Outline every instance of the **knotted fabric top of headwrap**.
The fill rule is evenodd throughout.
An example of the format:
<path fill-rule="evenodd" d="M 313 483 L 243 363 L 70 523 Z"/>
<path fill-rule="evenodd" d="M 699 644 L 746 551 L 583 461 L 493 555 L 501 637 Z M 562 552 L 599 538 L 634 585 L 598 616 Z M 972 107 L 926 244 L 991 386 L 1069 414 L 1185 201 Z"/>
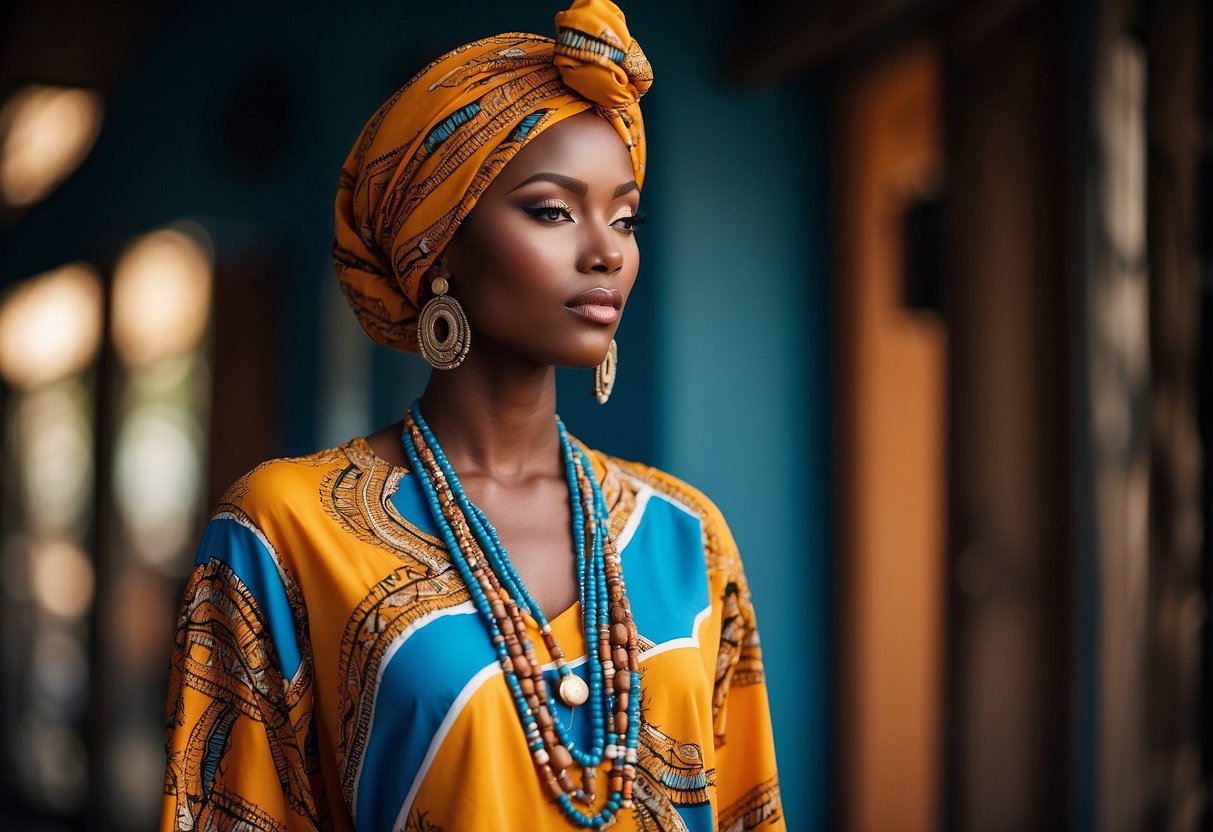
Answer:
<path fill-rule="evenodd" d="M 630 154 L 637 184 L 644 183 L 645 141 L 638 101 L 651 84 L 653 73 L 642 51 L 627 29 L 623 13 L 609 0 L 577 0 L 571 8 L 556 15 L 557 39 L 522 33 L 505 33 L 461 46 L 434 61 L 384 103 L 366 124 L 342 168 L 336 202 L 335 266 L 342 290 L 366 332 L 379 344 L 416 352 L 418 310 L 429 290 L 422 277 L 485 190 L 515 154 L 543 130 L 570 116 L 593 109 L 615 127 Z"/>

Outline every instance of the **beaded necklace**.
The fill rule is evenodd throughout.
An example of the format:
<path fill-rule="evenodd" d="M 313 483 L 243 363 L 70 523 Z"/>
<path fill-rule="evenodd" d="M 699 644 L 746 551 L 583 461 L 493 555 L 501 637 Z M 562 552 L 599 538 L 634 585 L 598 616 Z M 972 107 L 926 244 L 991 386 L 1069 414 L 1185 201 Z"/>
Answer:
<path fill-rule="evenodd" d="M 590 685 L 572 673 L 541 609 L 525 588 L 489 520 L 465 495 L 457 476 L 422 415 L 417 401 L 405 415 L 402 444 L 445 544 L 489 630 L 536 769 L 544 788 L 570 822 L 581 828 L 600 828 L 621 808 L 630 807 L 636 767 L 640 717 L 640 680 L 637 635 L 625 589 L 620 558 L 609 530 L 605 501 L 586 455 L 570 439 L 561 421 L 556 420 L 572 511 L 572 530 Z M 578 748 L 552 704 L 552 695 L 525 627 L 524 610 L 534 618 L 558 672 L 557 696 L 572 709 L 588 702 L 591 749 Z M 596 809 L 596 770 L 604 759 L 611 760 L 607 800 Z M 574 763 L 582 768 L 581 786 L 576 785 L 570 773 Z"/>

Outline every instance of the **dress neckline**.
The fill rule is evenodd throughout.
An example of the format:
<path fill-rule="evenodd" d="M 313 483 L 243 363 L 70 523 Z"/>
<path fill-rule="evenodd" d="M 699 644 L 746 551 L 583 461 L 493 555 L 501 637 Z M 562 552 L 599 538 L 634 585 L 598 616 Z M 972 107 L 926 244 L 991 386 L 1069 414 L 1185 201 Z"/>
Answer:
<path fill-rule="evenodd" d="M 411 468 L 390 462 L 377 454 L 365 436 L 355 436 L 346 442 L 342 447 L 353 452 L 346 455 L 361 468 L 367 469 L 381 465 L 386 467 L 391 474 L 412 475 Z M 605 488 L 608 478 L 608 470 L 604 455 L 586 445 L 570 433 L 570 439 L 586 454 L 599 485 Z"/>
<path fill-rule="evenodd" d="M 366 471 L 379 466 L 386 468 L 390 478 L 414 475 L 410 468 L 392 463 L 378 455 L 364 436 L 355 436 L 344 445 L 349 459 L 362 470 Z M 581 601 L 575 598 L 572 603 L 548 620 L 560 644 L 577 644 L 581 646 L 581 655 L 585 655 L 584 636 L 581 632 Z M 569 437 L 586 452 L 598 483 L 605 489 L 610 478 L 608 469 L 601 454 L 586 446 L 574 437 Z M 530 613 L 523 609 L 523 616 L 528 629 L 538 635 L 539 625 Z M 546 654 L 542 639 L 537 636 L 533 641 L 540 652 Z M 408 525 L 423 534 L 412 521 L 405 517 L 399 516 Z M 544 663 L 551 661 L 549 656 Z M 569 656 L 574 659 L 580 656 Z"/>

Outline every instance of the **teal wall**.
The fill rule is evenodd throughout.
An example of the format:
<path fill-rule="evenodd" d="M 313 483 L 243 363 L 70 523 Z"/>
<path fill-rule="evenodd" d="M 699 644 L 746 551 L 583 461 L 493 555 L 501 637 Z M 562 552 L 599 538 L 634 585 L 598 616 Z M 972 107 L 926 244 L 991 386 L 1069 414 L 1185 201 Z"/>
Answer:
<path fill-rule="evenodd" d="M 645 101 L 650 147 L 640 279 L 620 335 L 620 380 L 613 402 L 601 409 L 591 400 L 587 372 L 561 374 L 561 412 L 572 430 L 594 446 L 664 467 L 702 489 L 721 506 L 743 551 L 763 637 L 789 829 L 822 829 L 828 824 L 831 558 L 828 377 L 825 100 L 813 86 L 755 91 L 729 85 L 718 66 L 729 11 L 721 0 L 633 5 L 629 21 L 655 67 L 656 83 Z M 78 173 L 2 238 L 0 279 L 12 281 L 79 257 L 103 264 L 134 235 L 182 217 L 196 218 L 213 233 L 219 262 L 266 254 L 276 263 L 282 309 L 277 364 L 281 369 L 280 452 L 298 454 L 394 420 L 424 383 L 427 371 L 418 359 L 373 348 L 341 305 L 330 263 L 332 197 L 340 164 L 366 117 L 415 69 L 448 46 L 507 29 L 549 32 L 556 4 L 506 4 L 467 0 L 453 6 L 376 2 L 342 9 L 222 1 L 167 10 L 111 102 L 101 140 Z M 219 137 L 232 127 L 231 101 L 247 93 L 246 76 L 256 66 L 271 67 L 289 92 L 292 133 L 270 169 L 252 176 L 232 170 Z M 256 100 L 234 116 L 256 137 Z"/>
<path fill-rule="evenodd" d="M 759 616 L 789 829 L 824 828 L 828 807 L 830 569 L 829 528 L 828 310 L 825 151 L 822 97 L 811 90 L 748 91 L 724 87 L 693 44 L 709 32 L 667 34 L 685 49 L 666 58 L 686 62 L 676 70 L 677 88 L 652 107 L 651 128 L 662 147 L 653 175 L 664 235 L 657 255 L 659 356 L 657 451 L 660 464 L 704 490 L 723 509 L 741 549 Z"/>

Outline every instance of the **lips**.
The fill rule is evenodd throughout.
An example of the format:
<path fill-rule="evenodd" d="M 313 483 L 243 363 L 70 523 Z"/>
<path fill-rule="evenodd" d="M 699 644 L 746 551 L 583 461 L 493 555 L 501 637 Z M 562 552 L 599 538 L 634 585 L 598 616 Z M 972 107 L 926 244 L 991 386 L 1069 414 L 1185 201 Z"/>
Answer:
<path fill-rule="evenodd" d="M 567 309 L 587 319 L 597 323 L 606 324 L 614 323 L 618 320 L 623 301 L 622 295 L 617 289 L 596 288 L 586 291 L 566 304 Z"/>

